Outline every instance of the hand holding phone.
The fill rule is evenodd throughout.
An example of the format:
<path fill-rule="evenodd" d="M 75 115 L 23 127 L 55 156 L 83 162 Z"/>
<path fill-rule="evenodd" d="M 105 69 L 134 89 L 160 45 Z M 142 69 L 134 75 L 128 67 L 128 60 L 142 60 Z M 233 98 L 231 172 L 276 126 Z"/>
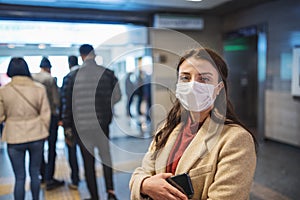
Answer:
<path fill-rule="evenodd" d="M 182 174 L 173 176 L 172 176 L 166 179 L 167 181 L 168 182 L 179 190 L 186 195 L 189 199 L 193 197 L 194 192 L 192 184 L 190 177 L 187 173 Z"/>

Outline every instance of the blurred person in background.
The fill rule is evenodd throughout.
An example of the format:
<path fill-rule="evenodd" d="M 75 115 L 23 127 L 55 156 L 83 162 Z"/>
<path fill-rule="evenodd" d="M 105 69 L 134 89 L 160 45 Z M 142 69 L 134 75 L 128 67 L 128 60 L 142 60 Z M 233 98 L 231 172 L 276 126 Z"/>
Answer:
<path fill-rule="evenodd" d="M 142 102 L 144 98 L 144 83 L 145 73 L 142 68 L 143 68 L 142 61 L 142 57 L 139 57 L 138 60 L 138 72 L 136 80 L 135 87 L 134 95 L 138 96 L 137 97 L 137 105 L 136 109 L 137 111 L 137 115 L 143 115 L 142 110 Z"/>
<path fill-rule="evenodd" d="M 71 71 L 66 80 L 63 88 L 64 92 L 63 101 L 63 111 L 62 116 L 65 133 L 65 135 L 69 135 L 69 133 L 76 133 L 84 164 L 85 177 L 90 195 L 92 200 L 98 200 L 99 198 L 96 173 L 95 168 L 95 162 L 94 151 L 97 147 L 101 159 L 108 200 L 117 200 L 117 199 L 114 189 L 112 163 L 109 140 L 109 126 L 112 120 L 113 115 L 112 108 L 121 98 L 121 94 L 117 78 L 111 70 L 97 64 L 95 60 L 96 55 L 92 46 L 88 44 L 80 45 L 79 52 L 84 64 L 79 69 Z"/>
<path fill-rule="evenodd" d="M 49 137 L 47 138 L 48 146 L 48 154 L 47 165 L 44 159 L 42 160 L 41 170 L 42 182 L 45 181 L 47 190 L 51 190 L 64 185 L 64 180 L 58 180 L 54 178 L 55 169 L 56 153 L 56 146 L 58 130 L 59 118 L 60 98 L 59 89 L 56 82 L 56 78 L 51 76 L 51 68 L 52 66 L 48 58 L 43 57 L 40 64 L 41 71 L 38 73 L 32 75 L 34 80 L 43 84 L 46 88 L 49 104 L 50 102 L 51 114 L 51 118 L 49 132 Z M 44 154 L 43 157 L 44 158 Z"/>
<path fill-rule="evenodd" d="M 33 81 L 26 62 L 23 58 L 16 57 L 11 59 L 7 71 L 7 75 L 12 78 L 11 82 L 0 88 L 0 122 L 5 122 L 3 133 L 2 140 L 7 143 L 8 154 L 10 159 L 15 177 L 14 196 L 14 200 L 24 200 L 25 196 L 25 183 L 26 179 L 25 160 L 26 150 L 29 154 L 29 162 L 30 186 L 33 200 L 39 200 L 40 183 L 39 174 L 43 152 L 44 141 L 49 134 L 48 130 L 50 121 L 50 108 L 45 87 L 43 85 Z"/>
<path fill-rule="evenodd" d="M 78 143 L 75 132 L 76 130 L 74 125 L 72 125 L 73 128 L 64 131 L 66 144 L 68 149 L 68 159 L 71 170 L 71 180 L 72 182 L 68 184 L 69 188 L 74 189 L 78 189 L 78 185 L 80 180 L 79 175 L 79 171 L 77 155 L 77 149 Z M 72 55 L 68 57 L 68 61 L 70 72 L 65 76 L 63 80 L 63 84 L 61 90 L 61 121 L 60 125 L 63 126 L 62 115 L 63 110 L 64 108 L 64 112 L 71 112 L 71 108 L 67 108 L 66 106 L 68 106 L 65 101 L 66 99 L 66 95 L 72 95 L 72 91 L 69 90 L 68 82 L 69 78 L 73 73 L 77 73 L 76 71 L 78 70 L 80 66 L 78 64 L 78 57 L 73 55 Z"/>
<path fill-rule="evenodd" d="M 126 108 L 127 116 L 132 117 L 131 109 L 131 105 L 133 101 L 134 95 L 135 84 L 133 79 L 136 79 L 134 78 L 134 74 L 133 72 L 129 72 L 126 76 L 125 85 L 127 100 Z"/>

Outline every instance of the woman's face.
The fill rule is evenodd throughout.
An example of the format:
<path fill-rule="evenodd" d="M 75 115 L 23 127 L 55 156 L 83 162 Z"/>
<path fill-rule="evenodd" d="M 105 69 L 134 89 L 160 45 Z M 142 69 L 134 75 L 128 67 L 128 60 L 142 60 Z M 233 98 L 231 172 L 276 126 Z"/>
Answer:
<path fill-rule="evenodd" d="M 196 59 L 192 57 L 184 61 L 179 67 L 178 78 L 178 82 L 192 82 L 192 81 L 206 84 L 210 84 L 214 86 L 214 90 L 212 98 L 215 99 L 219 94 L 221 90 L 224 86 L 223 81 L 219 82 L 219 79 L 218 72 L 210 62 L 206 60 L 202 59 Z M 209 114 L 209 113 L 213 108 L 213 103 L 211 106 L 206 109 L 199 112 L 195 112 L 191 111 L 191 116 L 193 121 L 198 121 L 203 122 Z"/>
<path fill-rule="evenodd" d="M 193 81 L 202 83 L 211 84 L 215 86 L 219 83 L 218 78 L 218 73 L 211 63 L 206 60 L 202 59 L 196 59 L 192 57 L 186 60 L 180 65 L 179 70 L 178 82 L 189 82 Z"/>

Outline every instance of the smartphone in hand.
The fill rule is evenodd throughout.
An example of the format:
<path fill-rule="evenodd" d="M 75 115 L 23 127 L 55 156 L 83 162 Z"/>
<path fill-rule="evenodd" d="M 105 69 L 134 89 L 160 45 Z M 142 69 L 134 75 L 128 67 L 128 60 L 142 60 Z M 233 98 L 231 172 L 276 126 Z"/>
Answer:
<path fill-rule="evenodd" d="M 183 173 L 185 174 L 181 174 L 173 176 L 172 176 L 166 179 L 168 183 L 169 183 L 178 189 L 183 193 L 190 199 L 193 197 L 194 192 L 192 184 L 190 177 L 187 173 Z"/>

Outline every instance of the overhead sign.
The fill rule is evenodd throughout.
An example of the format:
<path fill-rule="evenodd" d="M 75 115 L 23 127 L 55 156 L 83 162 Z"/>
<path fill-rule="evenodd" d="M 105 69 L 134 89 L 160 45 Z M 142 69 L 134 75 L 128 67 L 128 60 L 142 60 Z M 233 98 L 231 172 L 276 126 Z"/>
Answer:
<path fill-rule="evenodd" d="M 162 14 L 155 14 L 154 18 L 154 22 L 153 26 L 156 28 L 165 28 L 181 30 L 202 30 L 204 27 L 204 21 L 202 17 L 191 15 L 182 15 Z"/>

